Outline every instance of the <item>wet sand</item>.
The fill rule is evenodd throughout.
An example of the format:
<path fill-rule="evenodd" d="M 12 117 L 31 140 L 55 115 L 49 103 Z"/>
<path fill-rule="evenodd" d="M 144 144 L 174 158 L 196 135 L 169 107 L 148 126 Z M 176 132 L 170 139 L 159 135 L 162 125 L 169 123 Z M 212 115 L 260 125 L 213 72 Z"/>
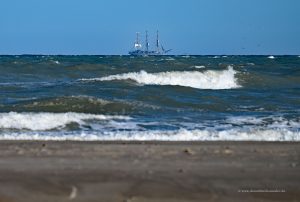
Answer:
<path fill-rule="evenodd" d="M 144 202 L 156 202 L 223 201 L 300 201 L 300 143 L 276 142 L 151 142 L 74 142 L 70 141 L 64 142 L 48 141 L 0 141 L 0 202 L 21 201 L 79 201 L 130 202 L 139 201 Z"/>

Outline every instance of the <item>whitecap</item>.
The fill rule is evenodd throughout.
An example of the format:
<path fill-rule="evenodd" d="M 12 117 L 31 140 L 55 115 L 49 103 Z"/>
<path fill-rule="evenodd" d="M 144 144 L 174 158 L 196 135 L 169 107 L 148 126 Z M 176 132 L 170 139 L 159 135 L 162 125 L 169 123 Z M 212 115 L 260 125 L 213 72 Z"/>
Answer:
<path fill-rule="evenodd" d="M 184 56 L 180 56 L 183 58 L 190 58 L 190 55 L 182 55 Z"/>
<path fill-rule="evenodd" d="M 219 131 L 215 130 L 206 130 L 194 129 L 196 130 L 178 129 L 180 130 L 170 131 L 155 130 L 153 131 L 118 131 L 96 132 L 82 132 L 67 134 L 62 134 L 54 135 L 50 133 L 14 133 L 1 135 L 0 138 L 2 140 L 58 140 L 62 141 L 64 140 L 87 141 L 300 141 L 300 132 L 298 131 L 294 132 L 286 129 L 279 130 L 263 129 L 242 130 L 238 129 L 232 129 Z"/>
<path fill-rule="evenodd" d="M 203 65 L 197 65 L 193 67 L 197 69 L 202 69 L 206 67 Z"/>
<path fill-rule="evenodd" d="M 57 60 L 50 60 L 50 62 L 55 64 L 59 64 L 61 63 Z"/>
<path fill-rule="evenodd" d="M 263 118 L 259 118 L 250 116 L 244 116 L 238 117 L 240 116 L 233 116 L 235 117 L 230 117 L 226 119 L 226 121 L 227 123 L 243 125 L 246 124 L 259 124 L 263 123 Z"/>
<path fill-rule="evenodd" d="M 136 122 L 136 120 L 127 116 L 116 116 L 74 113 L 70 112 L 64 113 L 21 113 L 11 112 L 9 113 L 0 113 L 0 126 L 1 130 L 0 140 L 65 140 L 88 141 L 113 141 L 117 140 L 130 141 L 224 141 L 300 141 L 300 133 L 299 129 L 300 125 L 299 119 L 295 119 L 289 120 L 280 116 L 276 117 L 272 116 L 261 117 L 243 116 L 239 116 L 227 117 L 222 124 L 221 122 L 205 128 L 206 123 L 200 127 L 203 122 L 199 123 L 190 123 L 182 124 L 181 127 L 175 130 L 152 130 L 146 129 L 140 126 L 140 122 Z M 61 130 L 64 126 L 71 123 L 77 123 L 80 125 L 88 125 L 91 130 L 76 130 L 71 131 Z M 161 122 L 147 123 L 151 125 L 161 124 Z M 2 130 L 4 129 L 15 129 L 10 131 Z M 61 129 L 57 131 L 51 129 Z M 192 126 L 187 128 L 185 126 Z"/>
<path fill-rule="evenodd" d="M 164 60 L 169 61 L 174 61 L 176 59 L 172 58 L 167 58 Z"/>
<path fill-rule="evenodd" d="M 84 124 L 86 120 L 109 120 L 120 119 L 129 120 L 131 117 L 123 116 L 97 115 L 95 114 L 75 113 L 71 112 L 63 113 L 48 113 L 44 112 L 36 113 L 24 113 L 10 112 L 8 113 L 0 113 L 0 128 L 5 129 L 17 129 L 40 130 L 49 130 L 63 127 L 71 123 L 77 123 L 80 125 Z"/>
<path fill-rule="evenodd" d="M 275 57 L 273 56 L 268 56 L 269 59 L 275 59 Z"/>
<path fill-rule="evenodd" d="M 201 89 L 229 89 L 242 87 L 238 83 L 237 79 L 235 76 L 236 72 L 231 65 L 225 70 L 208 70 L 203 72 L 195 71 L 174 71 L 168 72 L 148 73 L 143 70 L 139 72 L 133 72 L 108 76 L 99 78 L 81 79 L 79 80 L 84 81 L 103 81 L 122 80 L 126 80 L 130 79 L 140 84 L 147 85 L 169 85 L 189 87 Z"/>

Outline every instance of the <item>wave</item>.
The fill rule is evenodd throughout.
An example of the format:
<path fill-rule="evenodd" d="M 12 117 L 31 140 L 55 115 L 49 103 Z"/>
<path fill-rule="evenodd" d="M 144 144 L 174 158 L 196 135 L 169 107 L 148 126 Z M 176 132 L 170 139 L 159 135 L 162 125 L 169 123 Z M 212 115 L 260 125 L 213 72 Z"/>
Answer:
<path fill-rule="evenodd" d="M 140 84 L 151 85 L 171 85 L 189 87 L 201 89 L 229 89 L 242 87 L 238 83 L 235 74 L 237 73 L 231 65 L 225 70 L 218 71 L 214 70 L 208 70 L 203 72 L 195 71 L 173 71 L 169 72 L 149 73 L 143 70 L 139 72 L 133 72 L 121 74 L 106 76 L 106 77 L 86 79 L 81 79 L 81 81 L 103 81 L 122 80 L 126 80 L 130 79 Z"/>
<path fill-rule="evenodd" d="M 118 116 L 89 114 L 69 112 L 65 113 L 21 113 L 11 112 L 9 113 L 0 113 L 0 140 L 81 140 L 79 141 L 99 140 L 103 141 L 110 140 L 122 140 L 149 141 L 153 140 L 160 141 L 300 141 L 300 120 L 297 118 L 289 120 L 283 117 L 274 117 L 270 116 L 262 117 L 253 117 L 249 116 L 231 117 L 218 121 L 202 121 L 198 123 L 189 123 L 179 122 L 174 125 L 170 123 L 162 121 L 154 122 L 144 122 L 128 116 Z"/>
<path fill-rule="evenodd" d="M 200 69 L 204 69 L 206 67 L 203 65 L 196 65 L 192 67 L 195 67 L 193 68 Z"/>
<path fill-rule="evenodd" d="M 119 140 L 126 141 L 300 141 L 300 131 L 291 131 L 286 129 L 280 130 L 255 130 L 245 131 L 236 129 L 232 129 L 223 131 L 219 131 L 201 130 L 198 129 L 194 130 L 180 129 L 175 131 L 164 131 L 160 130 L 152 131 L 117 131 L 95 132 L 89 132 L 67 133 L 54 135 L 51 133 L 17 133 L 5 134 L 0 136 L 0 140 L 58 140 L 62 141 L 65 140 L 88 141 L 115 141 Z"/>
<path fill-rule="evenodd" d="M 49 60 L 55 64 L 59 64 L 61 63 L 57 60 Z"/>
<path fill-rule="evenodd" d="M 82 113 L 113 114 L 129 114 L 134 112 L 135 108 L 132 103 L 128 103 L 124 101 L 111 101 L 89 96 L 62 96 L 64 97 L 45 98 L 39 99 L 27 100 L 17 104 L 10 106 L 10 105 L 5 107 L 5 111 L 30 112 L 74 112 Z"/>
<path fill-rule="evenodd" d="M 262 117 L 242 116 L 232 116 L 234 117 L 229 117 L 225 120 L 226 124 L 229 124 L 242 127 L 245 128 L 250 128 L 248 129 L 256 128 L 272 130 L 277 130 L 275 131 L 282 130 L 288 130 L 297 131 L 300 133 L 299 128 L 300 130 L 300 118 L 288 119 L 281 116 L 266 116 Z"/>
<path fill-rule="evenodd" d="M 114 119 L 128 120 L 131 118 L 127 116 L 119 116 L 103 115 L 89 114 L 69 112 L 65 113 L 47 113 L 43 112 L 37 113 L 24 113 L 10 112 L 8 113 L 0 113 L 0 129 L 17 129 L 40 130 L 50 130 L 55 129 L 62 128 L 68 125 L 68 124 L 75 123 L 79 125 L 84 125 L 86 120 L 101 120 L 99 121 L 108 120 L 116 120 Z"/>
<path fill-rule="evenodd" d="M 46 82 L 42 81 L 44 82 L 2 82 L 1 81 L 0 86 L 9 86 L 26 87 L 30 87 L 28 88 L 37 87 L 47 87 L 54 86 L 62 83 L 64 82 Z"/>

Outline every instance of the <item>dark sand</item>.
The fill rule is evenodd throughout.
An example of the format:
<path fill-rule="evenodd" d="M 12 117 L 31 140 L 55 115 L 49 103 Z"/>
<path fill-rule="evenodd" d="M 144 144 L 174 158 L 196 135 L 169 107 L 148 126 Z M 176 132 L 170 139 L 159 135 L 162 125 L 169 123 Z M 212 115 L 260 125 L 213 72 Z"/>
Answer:
<path fill-rule="evenodd" d="M 0 141 L 0 202 L 21 201 L 49 201 L 53 202 L 60 201 L 98 201 L 109 202 L 162 201 L 166 202 L 211 201 L 300 201 L 300 143 L 232 142 L 148 142 L 144 143 L 130 142 L 84 142 Z"/>

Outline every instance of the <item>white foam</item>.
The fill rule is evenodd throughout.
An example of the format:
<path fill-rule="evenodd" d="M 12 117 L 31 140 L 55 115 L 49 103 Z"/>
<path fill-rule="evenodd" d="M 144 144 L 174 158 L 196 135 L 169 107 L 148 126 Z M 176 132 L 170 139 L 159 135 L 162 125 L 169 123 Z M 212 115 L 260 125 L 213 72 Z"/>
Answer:
<path fill-rule="evenodd" d="M 51 60 L 49 61 L 55 64 L 59 64 L 61 63 L 57 60 Z"/>
<path fill-rule="evenodd" d="M 125 80 L 130 79 L 135 81 L 140 84 L 151 85 L 172 85 L 189 87 L 201 89 L 229 89 L 241 87 L 238 83 L 235 77 L 236 72 L 231 65 L 225 70 L 218 71 L 216 70 L 208 70 L 204 72 L 194 71 L 174 71 L 170 72 L 148 73 L 145 71 L 125 73 L 123 74 L 111 75 L 106 77 L 87 79 L 80 79 L 83 81 L 102 81 L 121 80 Z"/>
<path fill-rule="evenodd" d="M 248 116 L 242 116 L 240 117 L 236 116 L 234 117 L 230 117 L 226 119 L 226 122 L 232 124 L 238 124 L 242 125 L 247 124 L 258 124 L 263 123 L 263 118 L 260 118 Z"/>
<path fill-rule="evenodd" d="M 193 67 L 197 69 L 202 69 L 206 67 L 203 65 L 197 65 Z"/>
<path fill-rule="evenodd" d="M 134 119 L 127 116 L 115 116 L 77 113 L 70 112 L 64 113 L 21 113 L 11 112 L 9 113 L 0 113 L 0 140 L 67 140 L 88 141 L 125 140 L 148 141 L 152 140 L 161 141 L 300 141 L 300 121 L 298 117 L 290 120 L 280 116 L 276 117 L 269 116 L 263 117 L 239 116 L 229 117 L 220 122 L 204 121 L 197 123 L 180 123 L 179 129 L 175 130 L 150 130 L 141 125 L 160 125 L 161 122 L 138 122 Z M 83 127 L 73 130 L 65 130 L 64 126 L 71 123 L 76 123 Z M 164 125 L 169 123 L 162 123 Z"/>
<path fill-rule="evenodd" d="M 185 58 L 190 58 L 190 56 L 188 55 L 183 55 L 180 57 Z"/>
<path fill-rule="evenodd" d="M 75 113 L 71 112 L 63 113 L 24 113 L 10 112 L 8 113 L 0 113 L 0 128 L 5 129 L 17 129 L 40 130 L 49 130 L 66 126 L 68 124 L 73 123 L 84 124 L 84 121 L 93 119 L 98 120 L 126 119 L 130 119 L 130 117 L 124 116 L 120 116 L 98 115 L 93 114 Z"/>
<path fill-rule="evenodd" d="M 0 136 L 0 140 L 65 140 L 88 141 L 114 141 L 118 140 L 129 141 L 194 141 L 300 141 L 300 131 L 295 132 L 284 129 L 285 130 L 255 130 L 255 129 L 247 131 L 233 129 L 224 131 L 196 130 L 192 130 L 180 129 L 176 131 L 126 131 L 89 133 L 85 132 L 80 132 L 77 134 L 72 133 L 70 134 L 62 134 L 58 135 L 38 133 L 24 133 L 20 134 L 20 133 L 5 134 Z"/>
<path fill-rule="evenodd" d="M 261 126 L 262 126 L 266 129 L 271 130 L 276 129 L 276 130 L 280 129 L 284 129 L 285 130 L 290 128 L 299 129 L 300 129 L 300 121 L 297 119 L 292 120 L 284 119 L 286 118 L 280 116 L 276 117 L 272 116 L 259 117 L 245 116 L 233 116 L 235 117 L 230 117 L 226 119 L 226 123 L 243 126 L 244 128 L 249 126 L 257 128 Z M 253 125 L 255 126 L 250 126 Z"/>
<path fill-rule="evenodd" d="M 274 58 L 276 57 L 272 56 L 267 57 L 270 59 L 276 59 Z"/>

